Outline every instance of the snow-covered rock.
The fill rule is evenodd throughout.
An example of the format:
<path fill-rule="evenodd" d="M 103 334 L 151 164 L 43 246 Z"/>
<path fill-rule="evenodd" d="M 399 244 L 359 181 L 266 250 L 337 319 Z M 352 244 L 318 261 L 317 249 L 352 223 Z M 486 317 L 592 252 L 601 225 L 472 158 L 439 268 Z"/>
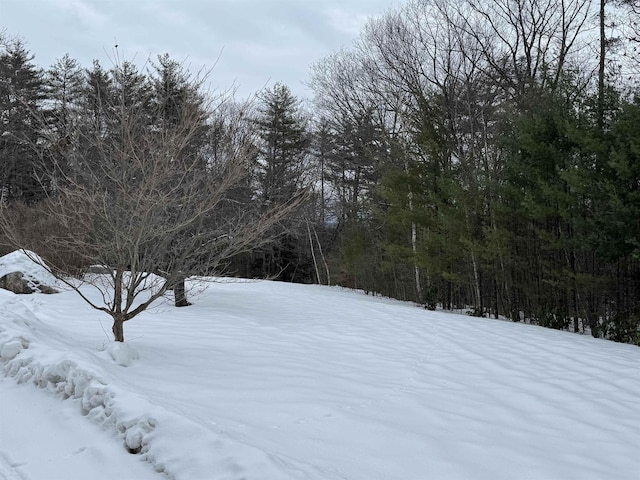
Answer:
<path fill-rule="evenodd" d="M 0 258 L 0 288 L 11 291 L 18 294 L 39 293 L 56 293 L 57 291 L 53 287 L 56 283 L 56 279 L 47 266 L 43 259 L 36 254 L 26 250 L 17 250 Z"/>

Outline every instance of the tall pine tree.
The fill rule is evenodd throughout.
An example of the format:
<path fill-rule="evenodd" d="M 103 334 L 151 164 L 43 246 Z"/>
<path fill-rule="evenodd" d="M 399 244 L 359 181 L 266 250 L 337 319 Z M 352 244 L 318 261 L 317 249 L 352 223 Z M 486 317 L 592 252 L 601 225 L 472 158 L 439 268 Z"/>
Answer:
<path fill-rule="evenodd" d="M 45 95 L 42 71 L 33 64 L 33 56 L 21 40 L 14 40 L 7 43 L 0 52 L 0 176 L 1 199 L 6 202 L 20 201 L 30 203 L 42 199 L 50 187 L 45 181 L 43 173 L 45 168 L 41 160 L 38 141 L 42 125 L 42 103 Z"/>
<path fill-rule="evenodd" d="M 261 94 L 256 116 L 253 122 L 258 136 L 257 185 L 260 201 L 266 206 L 285 203 L 297 195 L 304 187 L 310 141 L 306 120 L 299 101 L 285 84 L 277 83 L 273 88 L 267 89 Z M 303 244 L 304 234 L 300 222 L 290 221 L 284 227 L 286 234 L 257 254 L 257 266 L 261 276 L 271 276 L 290 281 L 308 279 L 310 275 L 311 262 Z"/>

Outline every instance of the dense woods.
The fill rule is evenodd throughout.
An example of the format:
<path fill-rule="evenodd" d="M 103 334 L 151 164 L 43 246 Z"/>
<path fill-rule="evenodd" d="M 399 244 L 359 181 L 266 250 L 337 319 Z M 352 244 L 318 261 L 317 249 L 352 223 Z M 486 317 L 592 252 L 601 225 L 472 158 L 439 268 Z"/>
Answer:
<path fill-rule="evenodd" d="M 198 190 L 219 181 L 230 152 L 241 149 L 243 175 L 234 173 L 233 182 L 223 187 L 225 200 L 209 207 L 217 214 L 200 216 L 178 235 L 167 239 L 174 255 L 189 258 L 188 272 L 225 274 L 347 286 L 436 308 L 467 311 L 470 315 L 503 317 L 640 345 L 640 91 L 637 86 L 638 4 L 632 0 L 516 0 L 476 1 L 415 0 L 368 23 L 355 44 L 314 63 L 309 82 L 316 96 L 306 105 L 283 83 L 264 90 L 248 103 L 226 98 L 212 113 L 203 106 L 210 100 L 179 65 L 164 54 L 142 70 L 127 61 L 105 69 L 98 61 L 83 67 L 67 55 L 43 71 L 22 41 L 4 36 L 0 58 L 0 149 L 2 201 L 6 212 L 19 212 L 42 238 L 56 237 L 56 226 L 36 221 L 38 209 L 57 195 L 60 178 L 75 181 L 99 168 L 103 174 L 111 155 L 104 145 L 105 132 L 115 135 L 113 113 L 104 105 L 125 108 L 142 101 L 146 132 L 170 131 L 190 114 L 189 132 L 176 155 L 191 162 L 173 164 L 161 187 L 172 193 L 172 178 L 183 173 L 197 178 Z M 196 232 L 219 238 L 246 213 L 254 223 L 293 201 L 296 207 L 261 227 L 261 241 L 246 242 L 199 270 L 197 260 L 207 256 L 212 243 L 187 241 Z M 181 210 L 184 197 L 175 194 L 162 210 Z M 153 216 L 163 222 L 180 222 L 180 214 Z M 141 134 L 130 141 L 151 144 L 150 137 Z"/>

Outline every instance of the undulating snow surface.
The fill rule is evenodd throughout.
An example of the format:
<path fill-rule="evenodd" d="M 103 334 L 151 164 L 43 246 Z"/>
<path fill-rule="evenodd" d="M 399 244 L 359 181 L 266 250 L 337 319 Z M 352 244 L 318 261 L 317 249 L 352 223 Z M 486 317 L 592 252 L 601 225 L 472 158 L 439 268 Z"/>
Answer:
<path fill-rule="evenodd" d="M 125 324 L 126 346 L 111 343 L 109 318 L 88 308 L 73 292 L 19 296 L 0 290 L 0 478 L 26 480 L 82 478 L 170 478 L 178 480 L 271 480 L 288 479 L 331 480 L 524 479 L 637 480 L 640 476 L 640 348 L 531 326 L 428 311 L 407 304 L 334 288 L 269 282 L 227 281 L 212 284 L 187 308 L 177 309 L 165 303 Z M 108 470 L 133 463 L 141 473 L 123 474 Z M 67 432 L 69 440 L 56 441 L 57 432 Z M 84 293 L 97 299 L 98 294 L 87 287 Z M 52 460 L 43 465 L 43 450 Z"/>

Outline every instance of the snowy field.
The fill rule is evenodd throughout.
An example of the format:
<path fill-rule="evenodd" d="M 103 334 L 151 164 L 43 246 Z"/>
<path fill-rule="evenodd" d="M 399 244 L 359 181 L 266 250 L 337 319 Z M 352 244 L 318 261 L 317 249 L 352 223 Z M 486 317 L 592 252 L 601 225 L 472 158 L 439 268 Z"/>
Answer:
<path fill-rule="evenodd" d="M 515 480 L 638 480 L 640 473 L 640 348 L 526 325 L 427 311 L 405 303 L 372 297 L 338 288 L 246 281 L 213 283 L 185 309 L 163 304 L 125 324 L 125 347 L 111 343 L 109 318 L 90 309 L 72 292 L 19 296 L 0 290 L 0 478 L 11 480 L 105 479 L 246 480 L 304 479 L 309 480 Z M 85 294 L 98 298 L 88 286 Z"/>

